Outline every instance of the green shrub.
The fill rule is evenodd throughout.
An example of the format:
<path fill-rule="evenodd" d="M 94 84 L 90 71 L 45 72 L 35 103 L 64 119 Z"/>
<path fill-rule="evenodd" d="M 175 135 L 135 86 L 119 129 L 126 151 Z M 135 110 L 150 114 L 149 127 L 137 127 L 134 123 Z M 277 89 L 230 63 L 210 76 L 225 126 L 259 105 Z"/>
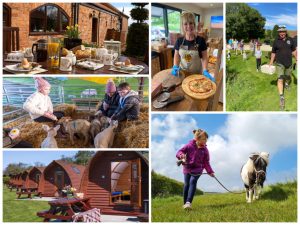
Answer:
<path fill-rule="evenodd" d="M 10 179 L 10 177 L 6 176 L 4 176 L 3 178 L 3 182 L 4 186 L 6 183 L 7 185 Z"/>
<path fill-rule="evenodd" d="M 177 195 L 182 195 L 183 189 L 183 183 L 167 177 L 156 173 L 153 170 L 152 173 L 152 177 L 151 175 L 152 183 L 152 196 L 153 198 L 160 197 L 165 197 Z M 197 189 L 196 191 L 196 195 L 200 195 L 204 193 L 201 190 Z"/>
<path fill-rule="evenodd" d="M 144 56 L 147 52 L 149 44 L 148 42 L 149 38 L 149 25 L 145 23 L 134 23 L 132 24 L 131 24 L 128 30 L 127 38 L 126 43 L 126 52 L 125 50 L 126 55 L 135 57 L 138 56 Z"/>

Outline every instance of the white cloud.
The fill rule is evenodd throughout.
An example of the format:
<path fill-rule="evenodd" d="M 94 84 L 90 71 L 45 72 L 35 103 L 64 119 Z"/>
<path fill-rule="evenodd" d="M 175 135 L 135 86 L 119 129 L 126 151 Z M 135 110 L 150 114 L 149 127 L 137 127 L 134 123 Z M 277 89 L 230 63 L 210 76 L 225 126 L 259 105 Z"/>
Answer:
<path fill-rule="evenodd" d="M 286 25 L 287 27 L 291 26 L 293 27 L 297 27 L 297 14 L 291 14 L 289 15 L 285 14 L 281 14 L 279 15 L 274 16 L 272 15 L 266 16 L 266 22 L 265 27 L 269 28 L 273 28 L 276 24 L 279 25 Z"/>
<path fill-rule="evenodd" d="M 240 177 L 240 170 L 251 152 L 264 151 L 269 151 L 272 163 L 272 157 L 278 152 L 288 147 L 295 147 L 297 144 L 297 117 L 290 115 L 260 114 L 234 114 L 228 116 L 225 124 L 217 133 L 211 134 L 207 144 L 210 152 L 211 164 L 219 180 L 228 188 L 232 190 L 243 189 L 243 184 Z M 190 115 L 169 115 L 163 118 L 153 117 L 152 130 L 152 168 L 157 172 L 178 180 L 183 181 L 182 168 L 175 165 L 176 160 L 175 155 L 178 149 L 187 143 L 188 136 L 192 137 L 191 132 L 197 126 L 197 122 Z M 215 180 L 204 174 L 198 182 L 198 187 L 206 191 L 214 191 L 223 192 L 224 190 Z M 284 181 L 288 178 L 296 178 L 296 169 L 289 171 L 269 171 L 268 176 L 268 183 Z"/>

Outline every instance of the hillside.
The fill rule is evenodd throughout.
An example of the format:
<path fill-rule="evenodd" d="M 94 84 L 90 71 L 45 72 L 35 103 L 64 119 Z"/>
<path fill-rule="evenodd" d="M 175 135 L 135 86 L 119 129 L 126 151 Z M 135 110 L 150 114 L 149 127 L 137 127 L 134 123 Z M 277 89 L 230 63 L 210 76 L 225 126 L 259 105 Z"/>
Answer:
<path fill-rule="evenodd" d="M 190 211 L 184 211 L 182 207 L 182 197 L 178 196 L 163 198 L 156 198 L 152 200 L 152 221 L 155 222 L 297 222 L 297 181 L 294 182 L 280 183 L 273 185 L 264 188 L 261 199 L 250 204 L 245 202 L 245 194 L 233 194 L 229 193 L 221 194 L 205 194 L 201 196 L 195 196 L 192 206 L 194 210 Z"/>
<path fill-rule="evenodd" d="M 151 174 L 152 194 L 152 198 L 161 197 L 166 197 L 176 195 L 180 195 L 181 197 L 183 190 L 183 183 L 167 177 L 156 173 L 153 170 Z M 203 193 L 201 190 L 197 189 L 196 191 L 196 195 L 202 195 Z"/>

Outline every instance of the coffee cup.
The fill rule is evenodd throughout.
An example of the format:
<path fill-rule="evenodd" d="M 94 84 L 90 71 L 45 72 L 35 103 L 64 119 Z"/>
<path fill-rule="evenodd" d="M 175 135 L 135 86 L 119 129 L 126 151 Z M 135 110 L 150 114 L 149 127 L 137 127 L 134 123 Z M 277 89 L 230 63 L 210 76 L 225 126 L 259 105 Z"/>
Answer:
<path fill-rule="evenodd" d="M 63 71 L 72 71 L 72 58 L 68 57 L 61 57 L 60 62 L 60 70 Z"/>
<path fill-rule="evenodd" d="M 112 54 L 105 54 L 103 57 L 103 64 L 106 65 L 113 65 L 113 63 L 117 58 L 119 56 Z"/>

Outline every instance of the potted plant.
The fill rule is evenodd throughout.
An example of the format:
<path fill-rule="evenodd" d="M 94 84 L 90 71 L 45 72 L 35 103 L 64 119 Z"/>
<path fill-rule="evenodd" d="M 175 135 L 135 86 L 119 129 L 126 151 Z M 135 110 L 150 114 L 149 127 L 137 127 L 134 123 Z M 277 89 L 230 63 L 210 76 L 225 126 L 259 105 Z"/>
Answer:
<path fill-rule="evenodd" d="M 65 48 L 69 50 L 73 48 L 82 44 L 82 39 L 79 38 L 80 33 L 78 28 L 78 24 L 75 24 L 75 26 L 68 26 L 66 27 L 67 29 L 65 33 L 64 44 Z"/>
<path fill-rule="evenodd" d="M 69 185 L 65 187 L 64 187 L 62 191 L 62 197 L 73 197 L 75 192 L 77 191 L 76 188 L 73 187 Z"/>

